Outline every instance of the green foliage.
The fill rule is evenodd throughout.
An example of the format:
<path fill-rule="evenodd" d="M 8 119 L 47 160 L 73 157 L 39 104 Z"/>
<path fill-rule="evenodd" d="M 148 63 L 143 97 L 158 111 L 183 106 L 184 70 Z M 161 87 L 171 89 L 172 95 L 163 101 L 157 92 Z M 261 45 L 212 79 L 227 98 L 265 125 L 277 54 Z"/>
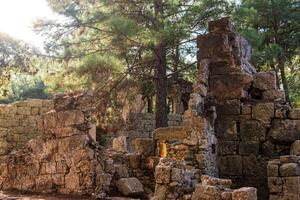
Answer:
<path fill-rule="evenodd" d="M 17 101 L 29 99 L 46 99 L 50 98 L 50 95 L 46 93 L 46 87 L 45 83 L 41 80 L 41 77 L 21 74 L 16 74 L 18 75 L 13 75 L 8 88 L 9 88 L 8 95 L 6 98 L 1 99 L 1 102 L 7 103 L 11 103 Z"/>
<path fill-rule="evenodd" d="M 252 62 L 259 71 L 266 70 L 274 70 L 281 79 L 281 83 L 285 91 L 288 101 L 289 93 L 289 87 L 293 87 L 287 79 L 295 74 L 290 74 L 291 61 L 299 54 L 300 38 L 300 4 L 298 0 L 241 0 L 240 5 L 238 5 L 233 16 L 239 30 L 251 43 L 254 49 L 253 53 Z"/>

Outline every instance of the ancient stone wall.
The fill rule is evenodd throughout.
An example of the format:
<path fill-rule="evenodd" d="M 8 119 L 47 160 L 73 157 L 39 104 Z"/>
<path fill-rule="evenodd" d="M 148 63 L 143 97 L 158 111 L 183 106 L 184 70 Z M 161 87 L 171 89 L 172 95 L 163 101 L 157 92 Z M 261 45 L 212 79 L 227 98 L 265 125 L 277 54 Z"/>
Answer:
<path fill-rule="evenodd" d="M 268 199 L 267 174 L 267 161 L 289 153 L 291 143 L 299 138 L 300 123 L 299 122 L 299 111 L 291 109 L 285 100 L 283 91 L 277 87 L 275 72 L 263 72 L 257 73 L 249 62 L 251 55 L 251 47 L 239 34 L 234 32 L 232 27 L 228 18 L 222 19 L 209 23 L 209 34 L 198 36 L 198 45 L 199 49 L 198 58 L 198 68 L 199 66 L 198 82 L 195 87 L 195 92 L 202 97 L 202 106 L 205 113 L 215 107 L 216 118 L 214 124 L 214 133 L 218 141 L 217 150 L 217 165 L 220 178 L 228 178 L 233 180 L 233 187 L 252 186 L 258 188 L 258 194 L 260 199 Z"/>
<path fill-rule="evenodd" d="M 53 102 L 50 100 L 43 100 L 35 99 L 26 101 L 18 102 L 8 105 L 0 105 L 0 156 L 5 155 L 12 151 L 12 150 L 16 150 L 22 148 L 26 142 L 37 137 L 40 133 L 38 132 L 37 125 L 39 116 L 44 113 L 49 111 L 49 110 L 53 109 Z"/>
<path fill-rule="evenodd" d="M 117 138 L 114 145 L 116 150 L 122 151 L 125 152 L 134 152 L 134 148 L 135 146 L 134 142 L 136 138 L 152 138 L 152 133 L 155 129 L 156 128 L 155 119 L 155 114 L 151 113 L 137 113 L 133 115 L 131 119 L 126 122 L 124 127 L 117 133 Z M 182 125 L 183 121 L 181 115 L 174 114 L 170 114 L 169 116 L 168 114 L 168 122 L 169 126 L 178 126 Z"/>
<path fill-rule="evenodd" d="M 24 191 L 47 193 L 76 194 L 92 194 L 97 190 L 95 182 L 100 178 L 96 175 L 102 171 L 101 162 L 97 162 L 97 148 L 93 146 L 96 134 L 90 104 L 91 96 L 88 94 L 73 94 L 71 95 L 58 95 L 54 100 L 54 110 L 46 113 L 41 116 L 38 124 L 39 137 L 26 143 L 25 147 L 21 148 L 1 157 L 0 183 L 1 189 L 6 190 L 14 189 Z M 104 189 L 99 185 L 99 190 Z"/>

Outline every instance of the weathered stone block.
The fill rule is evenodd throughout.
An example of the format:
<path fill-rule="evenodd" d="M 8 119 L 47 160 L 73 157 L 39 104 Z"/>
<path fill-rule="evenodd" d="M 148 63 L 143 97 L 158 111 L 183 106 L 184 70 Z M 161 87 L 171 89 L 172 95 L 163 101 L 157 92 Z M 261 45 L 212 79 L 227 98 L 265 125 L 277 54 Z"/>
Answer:
<path fill-rule="evenodd" d="M 183 127 L 179 126 L 177 127 L 173 127 L 159 128 L 153 131 L 153 139 L 158 140 L 181 140 L 186 139 L 188 135 L 187 134 Z"/>
<path fill-rule="evenodd" d="M 128 164 L 130 168 L 137 169 L 140 167 L 141 163 L 141 156 L 137 154 L 126 154 L 126 155 L 128 159 Z"/>
<path fill-rule="evenodd" d="M 170 183 L 171 179 L 171 167 L 169 166 L 157 165 L 155 169 L 155 177 L 156 183 L 162 184 L 166 184 Z"/>
<path fill-rule="evenodd" d="M 241 67 L 239 66 L 234 66 L 230 63 L 227 61 L 220 61 L 216 62 L 211 62 L 209 66 L 210 66 L 210 75 L 223 75 L 233 73 L 237 73 L 242 71 Z"/>
<path fill-rule="evenodd" d="M 273 162 L 268 162 L 267 169 L 267 176 L 270 177 L 278 177 L 279 175 L 279 168 L 278 164 L 272 163 Z"/>
<path fill-rule="evenodd" d="M 219 143 L 218 152 L 219 150 L 220 155 L 233 155 L 237 154 L 238 146 L 237 141 L 223 141 Z"/>
<path fill-rule="evenodd" d="M 175 182 L 181 182 L 185 179 L 184 178 L 183 170 L 182 170 L 178 168 L 172 168 L 171 171 L 171 180 Z"/>
<path fill-rule="evenodd" d="M 230 17 L 225 17 L 223 18 L 222 18 L 218 20 L 210 21 L 208 24 L 210 34 L 211 33 L 226 33 L 231 32 L 233 31 L 233 27 L 229 18 Z"/>
<path fill-rule="evenodd" d="M 127 152 L 128 150 L 127 141 L 127 137 L 123 136 L 119 136 L 119 137 L 113 139 L 112 148 L 116 151 L 123 152 Z"/>
<path fill-rule="evenodd" d="M 129 177 L 129 173 L 127 168 L 126 165 L 122 164 L 115 164 L 114 169 L 115 167 L 115 176 L 118 178 L 127 178 Z"/>
<path fill-rule="evenodd" d="M 300 119 L 300 109 L 299 108 L 295 108 L 289 111 L 291 112 L 288 113 L 288 117 L 291 119 Z"/>
<path fill-rule="evenodd" d="M 201 178 L 201 183 L 204 185 L 218 186 L 222 186 L 224 188 L 230 188 L 232 185 L 232 181 L 229 179 L 223 179 L 212 177 L 206 175 L 202 175 Z"/>
<path fill-rule="evenodd" d="M 207 58 L 227 58 L 229 55 L 230 49 L 227 35 L 221 34 L 217 35 L 205 34 L 207 35 L 202 35 L 197 37 L 197 46 L 202 49 L 198 53 L 198 60 L 201 60 Z"/>
<path fill-rule="evenodd" d="M 238 140 L 237 127 L 236 121 L 235 121 L 231 119 L 227 119 L 221 118 L 223 119 L 217 119 L 215 124 L 216 134 L 219 138 L 221 138 L 225 140 L 231 141 Z"/>
<path fill-rule="evenodd" d="M 258 103 L 252 107 L 252 115 L 253 119 L 256 119 L 261 121 L 265 123 L 270 123 L 271 119 L 273 118 L 275 114 L 274 107 L 274 103 Z"/>
<path fill-rule="evenodd" d="M 300 156 L 300 140 L 295 140 L 297 141 L 293 142 L 290 148 L 290 155 L 295 155 Z"/>
<path fill-rule="evenodd" d="M 215 96 L 219 99 L 225 99 L 242 98 L 246 96 L 244 89 L 246 89 L 251 86 L 252 77 L 251 75 L 244 73 L 231 73 L 233 74 L 223 75 L 219 75 L 211 76 L 210 81 L 210 85 L 211 95 Z"/>
<path fill-rule="evenodd" d="M 274 89 L 272 90 L 268 90 L 263 92 L 263 99 L 266 100 L 272 101 L 275 100 L 282 99 L 280 100 L 285 100 L 285 96 L 284 91 L 278 89 Z"/>
<path fill-rule="evenodd" d="M 254 120 L 248 120 L 246 121 L 241 121 L 240 126 L 240 134 L 241 140 L 246 141 L 265 141 L 266 129 L 262 123 L 258 121 Z"/>
<path fill-rule="evenodd" d="M 240 155 L 252 155 L 250 154 L 257 155 L 259 152 L 259 145 L 260 145 L 259 141 L 242 141 L 241 143 L 240 141 L 239 147 L 239 151 Z"/>
<path fill-rule="evenodd" d="M 217 109 L 217 113 L 223 115 L 239 115 L 241 112 L 241 104 L 240 100 L 236 99 L 232 100 L 227 100 L 225 101 L 221 104 L 217 104 L 216 109 Z"/>
<path fill-rule="evenodd" d="M 225 156 L 220 158 L 220 162 L 219 166 L 220 174 L 223 175 L 235 175 L 237 176 L 242 175 L 242 164 L 241 166 L 242 161 L 242 157 L 238 155 L 233 155 L 231 156 Z"/>
<path fill-rule="evenodd" d="M 280 162 L 283 163 L 296 163 L 300 160 L 300 156 L 290 155 L 286 155 L 284 156 L 280 156 Z"/>
<path fill-rule="evenodd" d="M 257 200 L 257 189 L 252 187 L 243 187 L 245 188 L 241 188 L 233 191 L 232 196 L 232 200 Z"/>
<path fill-rule="evenodd" d="M 143 186 L 139 180 L 137 178 L 133 177 L 131 178 L 123 178 L 118 180 L 116 184 L 116 185 L 118 189 L 123 195 L 128 196 L 137 196 L 143 194 L 144 191 Z"/>
<path fill-rule="evenodd" d="M 246 177 L 260 177 L 265 176 L 266 163 L 262 162 L 259 158 L 253 155 L 249 155 L 251 156 L 244 156 L 242 157 L 242 161 L 243 175 Z"/>
<path fill-rule="evenodd" d="M 299 199 L 300 197 L 300 177 L 298 176 L 296 177 L 287 177 L 283 178 L 283 195 L 284 195 L 286 199 Z"/>
<path fill-rule="evenodd" d="M 253 87 L 257 88 L 263 91 L 268 90 L 276 89 L 276 77 L 275 72 L 269 71 L 271 72 L 263 72 L 257 73 L 255 77 L 254 78 Z"/>
<path fill-rule="evenodd" d="M 271 138 L 276 142 L 279 143 L 290 143 L 295 141 L 296 140 L 300 139 L 300 120 L 286 120 L 276 119 L 272 121 L 271 129 L 269 133 Z"/>
<path fill-rule="evenodd" d="M 143 138 L 138 138 L 134 141 L 135 147 L 135 151 L 139 154 L 146 156 L 151 156 L 155 154 L 155 143 L 153 139 Z"/>
<path fill-rule="evenodd" d="M 252 113 L 252 106 L 248 104 L 243 104 L 242 107 L 242 114 L 245 115 L 251 115 Z"/>
<path fill-rule="evenodd" d="M 300 168 L 298 164 L 296 163 L 285 163 L 281 165 L 279 171 L 280 171 L 280 175 L 283 177 L 297 176 L 300 175 Z"/>

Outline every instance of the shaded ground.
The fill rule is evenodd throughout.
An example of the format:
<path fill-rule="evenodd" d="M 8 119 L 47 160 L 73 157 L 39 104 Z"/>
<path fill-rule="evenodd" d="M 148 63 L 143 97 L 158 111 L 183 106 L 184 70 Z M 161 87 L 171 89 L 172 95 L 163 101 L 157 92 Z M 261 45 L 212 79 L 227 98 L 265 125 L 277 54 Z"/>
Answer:
<path fill-rule="evenodd" d="M 22 194 L 15 192 L 6 192 L 0 191 L 0 200 L 88 200 L 92 198 L 84 197 L 76 197 L 58 196 L 42 195 L 26 194 Z"/>
<path fill-rule="evenodd" d="M 50 195 L 46 195 L 28 194 L 23 194 L 16 192 L 8 192 L 0 191 L 0 200 L 90 200 L 94 198 L 88 197 L 74 197 L 59 195 L 52 196 Z M 137 199 L 126 198 L 120 197 L 110 197 L 105 200 L 139 200 Z"/>

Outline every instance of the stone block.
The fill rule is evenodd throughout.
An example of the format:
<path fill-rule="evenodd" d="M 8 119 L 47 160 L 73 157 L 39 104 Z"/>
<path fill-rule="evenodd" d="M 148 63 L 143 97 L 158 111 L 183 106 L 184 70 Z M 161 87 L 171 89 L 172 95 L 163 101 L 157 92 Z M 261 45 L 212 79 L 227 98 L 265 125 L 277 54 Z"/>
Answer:
<path fill-rule="evenodd" d="M 266 156 L 271 157 L 274 153 L 275 149 L 275 145 L 271 142 L 269 141 L 267 141 L 263 143 L 262 146 L 262 154 Z"/>
<path fill-rule="evenodd" d="M 240 134 L 241 140 L 246 141 L 265 141 L 266 129 L 262 123 L 256 120 L 248 120 L 246 121 L 241 121 L 240 124 Z"/>
<path fill-rule="evenodd" d="M 138 138 L 134 140 L 135 148 L 135 152 L 142 155 L 147 156 L 153 156 L 155 153 L 155 143 L 153 139 L 143 138 Z"/>
<path fill-rule="evenodd" d="M 239 115 L 241 112 L 241 104 L 240 100 L 236 99 L 232 100 L 228 100 L 224 101 L 222 104 L 217 104 L 216 109 L 217 109 L 217 113 L 221 115 Z"/>
<path fill-rule="evenodd" d="M 271 101 L 278 100 L 285 100 L 285 96 L 284 91 L 278 89 L 274 89 L 272 90 L 268 90 L 263 92 L 263 100 L 267 100 Z"/>
<path fill-rule="evenodd" d="M 253 87 L 260 89 L 262 91 L 276 89 L 276 76 L 275 72 L 271 72 L 271 71 L 269 72 L 263 72 L 257 73 L 255 77 L 254 76 Z"/>
<path fill-rule="evenodd" d="M 300 168 L 298 164 L 296 163 L 285 163 L 281 165 L 279 169 L 280 173 L 280 174 L 282 177 L 299 176 L 300 174 Z"/>
<path fill-rule="evenodd" d="M 183 170 L 178 168 L 172 168 L 171 171 L 171 180 L 174 182 L 183 182 L 184 178 Z"/>
<path fill-rule="evenodd" d="M 237 154 L 238 146 L 238 145 L 237 141 L 223 141 L 219 143 L 218 150 L 220 155 L 233 155 Z"/>
<path fill-rule="evenodd" d="M 266 169 L 266 163 L 262 162 L 259 158 L 253 155 L 249 155 L 251 156 L 244 156 L 242 157 L 242 161 L 243 175 L 246 177 L 253 177 L 251 178 L 258 177 L 262 177 L 266 175 L 264 174 Z"/>
<path fill-rule="evenodd" d="M 278 177 L 279 175 L 279 168 L 278 164 L 275 164 L 271 162 L 268 162 L 267 169 L 267 176 L 270 177 Z"/>
<path fill-rule="evenodd" d="M 238 155 L 234 155 L 230 156 L 225 156 L 220 158 L 220 166 L 219 164 L 220 175 L 228 175 L 237 176 L 242 175 L 242 164 L 241 166 L 242 161 L 242 157 Z"/>
<path fill-rule="evenodd" d="M 222 18 L 218 20 L 210 21 L 208 24 L 209 29 L 208 27 L 210 33 L 220 33 L 218 34 L 232 32 L 233 30 L 233 26 L 230 21 L 229 17 L 225 17 L 223 18 Z"/>
<path fill-rule="evenodd" d="M 283 163 L 296 163 L 300 160 L 300 156 L 290 155 L 286 155 L 284 156 L 280 156 L 280 162 Z"/>
<path fill-rule="evenodd" d="M 224 75 L 219 75 L 211 76 L 210 79 L 210 85 L 211 95 L 213 95 L 217 97 L 217 99 L 225 99 L 242 98 L 246 97 L 246 93 L 245 93 L 244 89 L 246 90 L 250 87 L 252 79 L 252 76 L 248 74 L 244 73 L 230 73 L 232 74 Z"/>
<path fill-rule="evenodd" d="M 283 182 L 282 184 L 282 178 L 278 177 L 268 177 L 268 184 L 269 192 L 272 193 L 281 193 L 282 191 Z"/>
<path fill-rule="evenodd" d="M 57 118 L 58 122 L 57 123 L 63 127 L 68 126 L 76 125 L 84 123 L 84 115 L 82 111 L 76 110 L 72 110 L 70 111 L 66 111 L 58 112 L 57 114 Z"/>
<path fill-rule="evenodd" d="M 293 142 L 290 148 L 290 155 L 293 155 L 300 156 L 300 140 L 295 140 L 297 141 Z"/>
<path fill-rule="evenodd" d="M 153 131 L 153 139 L 156 140 L 181 140 L 186 139 L 188 135 L 182 126 L 177 126 L 179 127 L 171 127 L 159 128 Z"/>
<path fill-rule="evenodd" d="M 223 179 L 212 177 L 206 175 L 202 175 L 201 178 L 201 183 L 204 185 L 219 186 L 225 188 L 230 188 L 232 185 L 232 181 L 229 179 Z"/>
<path fill-rule="evenodd" d="M 137 154 L 126 154 L 126 155 L 128 159 L 128 164 L 130 168 L 137 169 L 140 167 L 141 163 L 141 156 Z"/>
<path fill-rule="evenodd" d="M 239 154 L 242 155 L 249 155 L 253 154 L 254 155 L 258 155 L 259 151 L 259 147 L 260 145 L 259 141 L 241 141 L 239 145 Z"/>
<path fill-rule="evenodd" d="M 295 108 L 289 111 L 291 112 L 288 113 L 288 117 L 291 119 L 300 119 L 300 109 L 299 108 Z"/>
<path fill-rule="evenodd" d="M 221 118 L 223 119 L 217 119 L 215 124 L 215 128 L 217 136 L 222 139 L 225 140 L 231 141 L 238 140 L 237 127 L 237 122 L 231 119 L 227 119 Z"/>
<path fill-rule="evenodd" d="M 241 188 L 233 191 L 232 196 L 232 200 L 257 200 L 257 189 L 252 187 L 243 187 L 245 188 Z"/>
<path fill-rule="evenodd" d="M 127 142 L 127 138 L 124 136 L 120 136 L 118 137 L 113 139 L 112 148 L 116 151 L 123 152 L 127 152 L 128 150 Z"/>
<path fill-rule="evenodd" d="M 298 176 L 296 177 L 287 177 L 283 178 L 283 194 L 286 199 L 300 199 L 300 177 Z"/>
<path fill-rule="evenodd" d="M 197 46 L 202 50 L 200 51 L 199 51 L 197 56 L 198 60 L 199 61 L 203 59 L 210 58 L 228 58 L 230 54 L 230 47 L 228 41 L 228 36 L 226 35 L 221 34 L 217 35 L 208 34 L 204 35 L 201 35 L 197 37 Z"/>
<path fill-rule="evenodd" d="M 274 118 L 275 113 L 274 108 L 274 103 L 258 103 L 252 107 L 252 118 L 263 122 L 266 123 L 270 123 L 271 119 Z"/>
<path fill-rule="evenodd" d="M 252 106 L 249 104 L 243 104 L 242 107 L 242 114 L 245 115 L 251 115 L 252 113 Z"/>
<path fill-rule="evenodd" d="M 155 186 L 155 190 L 154 197 L 150 200 L 164 200 L 166 199 L 167 191 L 167 187 L 164 185 L 160 184 L 156 184 Z"/>
<path fill-rule="evenodd" d="M 138 196 L 143 194 L 144 192 L 143 186 L 139 180 L 137 178 L 133 177 L 131 178 L 123 178 L 118 180 L 116 184 L 117 187 L 120 192 L 125 196 Z"/>
<path fill-rule="evenodd" d="M 242 71 L 240 66 L 233 66 L 230 62 L 226 61 L 218 61 L 216 62 L 211 62 L 209 66 L 210 68 L 210 75 L 223 75 L 233 73 L 237 73 Z"/>
<path fill-rule="evenodd" d="M 115 171 L 115 176 L 120 179 L 121 178 L 127 178 L 129 177 L 129 173 L 127 168 L 125 164 L 116 164 L 114 165 Z"/>
<path fill-rule="evenodd" d="M 155 168 L 155 179 L 156 183 L 162 184 L 166 184 L 170 183 L 171 179 L 171 167 L 169 166 L 157 165 Z"/>
<path fill-rule="evenodd" d="M 274 142 L 281 144 L 291 143 L 295 141 L 296 140 L 300 139 L 300 120 L 288 120 L 274 119 L 272 122 L 270 131 L 269 133 L 272 140 L 273 138 Z"/>

